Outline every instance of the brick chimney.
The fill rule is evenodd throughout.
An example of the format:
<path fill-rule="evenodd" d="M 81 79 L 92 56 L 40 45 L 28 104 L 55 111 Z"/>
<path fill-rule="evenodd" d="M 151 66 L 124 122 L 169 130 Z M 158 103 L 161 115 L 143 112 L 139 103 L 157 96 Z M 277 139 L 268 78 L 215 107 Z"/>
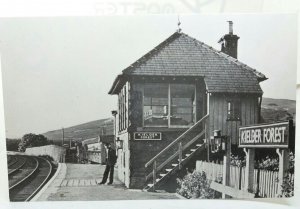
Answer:
<path fill-rule="evenodd" d="M 224 36 L 217 42 L 221 44 L 221 50 L 222 52 L 227 54 L 237 59 L 237 55 L 238 39 L 241 37 L 237 37 L 239 36 L 233 34 L 233 23 L 232 21 L 228 21 L 229 25 L 229 33 L 224 35 Z"/>

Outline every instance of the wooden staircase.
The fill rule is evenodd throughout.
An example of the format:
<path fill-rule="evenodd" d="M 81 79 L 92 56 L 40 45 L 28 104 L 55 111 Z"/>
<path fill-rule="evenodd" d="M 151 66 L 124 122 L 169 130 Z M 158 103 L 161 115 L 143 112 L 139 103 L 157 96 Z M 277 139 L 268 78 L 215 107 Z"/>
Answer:
<path fill-rule="evenodd" d="M 158 188 L 169 178 L 178 171 L 185 165 L 190 161 L 190 159 L 198 153 L 205 149 L 204 139 L 206 139 L 207 125 L 207 118 L 210 116 L 207 114 L 201 119 L 191 127 L 187 130 L 149 161 L 145 164 L 145 168 L 151 168 L 152 164 L 152 170 L 146 177 L 146 181 L 151 181 L 142 191 L 154 191 Z M 169 157 L 168 153 L 172 153 Z M 196 133 L 195 134 L 191 136 L 192 133 Z"/>

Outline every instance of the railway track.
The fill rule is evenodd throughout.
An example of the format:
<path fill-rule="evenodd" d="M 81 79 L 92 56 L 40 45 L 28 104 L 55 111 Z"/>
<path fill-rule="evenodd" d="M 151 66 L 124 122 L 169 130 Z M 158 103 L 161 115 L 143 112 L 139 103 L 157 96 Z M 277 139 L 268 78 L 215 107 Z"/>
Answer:
<path fill-rule="evenodd" d="M 16 156 L 8 155 L 8 159 L 7 164 L 9 169 L 13 164 L 15 164 L 17 161 L 17 157 Z"/>
<path fill-rule="evenodd" d="M 22 168 L 26 162 L 26 157 L 22 156 L 13 156 L 14 158 L 13 162 L 10 162 L 8 165 L 8 175 L 10 176 L 14 173 Z"/>
<path fill-rule="evenodd" d="M 18 172 L 15 172 L 9 176 L 9 192 L 10 200 L 14 202 L 27 201 L 33 198 L 36 193 L 41 189 L 50 177 L 53 171 L 53 167 L 51 163 L 47 159 L 39 157 L 27 156 L 21 156 L 25 158 L 25 162 L 22 167 L 18 169 Z"/>

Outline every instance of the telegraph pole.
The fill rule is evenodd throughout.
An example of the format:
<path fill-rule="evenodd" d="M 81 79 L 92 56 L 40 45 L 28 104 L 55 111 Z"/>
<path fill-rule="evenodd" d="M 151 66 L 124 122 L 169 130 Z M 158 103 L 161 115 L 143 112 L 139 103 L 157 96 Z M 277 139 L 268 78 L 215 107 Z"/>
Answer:
<path fill-rule="evenodd" d="M 64 128 L 62 128 L 62 147 L 64 144 Z"/>

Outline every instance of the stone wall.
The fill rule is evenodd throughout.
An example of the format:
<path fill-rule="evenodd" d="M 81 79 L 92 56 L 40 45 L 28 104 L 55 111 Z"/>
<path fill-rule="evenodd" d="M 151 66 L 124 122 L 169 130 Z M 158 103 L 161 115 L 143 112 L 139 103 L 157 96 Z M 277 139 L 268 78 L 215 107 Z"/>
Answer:
<path fill-rule="evenodd" d="M 55 145 L 48 145 L 44 146 L 36 147 L 26 148 L 25 154 L 30 155 L 38 156 L 47 155 L 53 158 L 54 161 L 59 162 L 63 162 L 65 161 L 66 149 L 62 147 Z"/>

